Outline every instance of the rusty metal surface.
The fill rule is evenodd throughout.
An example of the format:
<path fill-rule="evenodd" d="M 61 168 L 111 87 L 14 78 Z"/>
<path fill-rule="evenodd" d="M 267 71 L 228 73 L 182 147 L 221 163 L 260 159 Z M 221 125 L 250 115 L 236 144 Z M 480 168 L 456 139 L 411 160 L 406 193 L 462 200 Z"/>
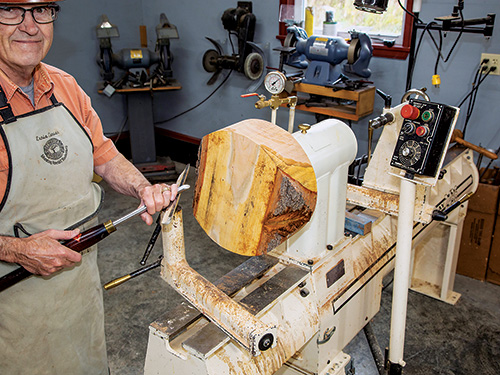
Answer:
<path fill-rule="evenodd" d="M 300 281 L 308 274 L 308 272 L 294 265 L 288 265 L 287 267 L 240 301 L 240 303 L 247 307 L 249 311 L 255 314 L 261 311 L 267 306 L 273 302 L 291 288 L 297 286 Z"/>
<path fill-rule="evenodd" d="M 397 216 L 399 208 L 399 195 L 378 190 L 350 184 L 347 184 L 347 202 L 353 204 L 368 208 L 375 209 L 393 216 Z M 433 208 L 435 208 L 427 203 L 426 189 L 422 186 L 418 186 L 417 191 L 417 196 L 415 202 L 415 214 L 414 221 L 423 222 L 427 223 L 431 221 Z"/>
<path fill-rule="evenodd" d="M 226 333 L 219 329 L 215 324 L 209 323 L 195 334 L 184 341 L 182 345 L 189 352 L 198 358 L 203 359 L 207 358 L 211 354 L 219 347 L 229 339 Z"/>
<path fill-rule="evenodd" d="M 211 321 L 249 351 L 253 356 L 260 355 L 260 349 L 259 344 L 264 336 L 271 336 L 274 346 L 277 340 L 275 326 L 264 324 L 241 305 L 236 302 L 190 267 L 187 262 L 185 256 L 182 211 L 174 213 L 173 221 L 168 225 L 162 225 L 164 256 L 162 267 L 162 276 L 172 287 L 192 304 Z"/>
<path fill-rule="evenodd" d="M 231 296 L 249 284 L 255 279 L 260 277 L 271 268 L 279 262 L 275 257 L 264 255 L 263 256 L 253 257 L 217 280 L 214 284 L 216 286 L 227 295 Z M 160 331 L 172 339 L 179 335 L 188 326 L 203 315 L 187 301 L 183 301 L 180 305 L 170 310 L 150 325 Z"/>
<path fill-rule="evenodd" d="M 287 267 L 275 275 L 240 301 L 252 314 L 256 315 L 277 300 L 291 289 L 297 286 L 303 278 L 307 276 L 307 272 L 296 266 L 292 265 L 288 265 Z M 213 352 L 227 340 L 227 335 L 213 324 L 209 324 L 185 341 L 183 345 L 188 351 L 201 358 L 205 358 Z"/>
<path fill-rule="evenodd" d="M 289 293 L 264 314 L 280 318 L 283 323 L 279 325 L 278 331 L 279 337 L 283 337 L 287 340 L 280 340 L 276 346 L 256 357 L 242 356 L 240 351 L 231 340 L 223 345 L 207 358 L 207 368 L 213 369 L 209 373 L 214 375 L 227 374 L 248 374 L 269 375 L 274 374 L 318 332 L 319 326 L 319 320 L 316 302 L 313 294 L 303 298 L 296 289 Z M 308 276 L 306 282 L 311 283 L 310 276 Z"/>

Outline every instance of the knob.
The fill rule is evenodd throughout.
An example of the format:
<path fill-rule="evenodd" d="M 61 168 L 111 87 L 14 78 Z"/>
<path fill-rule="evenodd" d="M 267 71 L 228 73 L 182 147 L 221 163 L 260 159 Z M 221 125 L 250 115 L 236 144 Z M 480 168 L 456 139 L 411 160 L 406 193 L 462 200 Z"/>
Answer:
<path fill-rule="evenodd" d="M 415 129 L 415 124 L 411 122 L 408 122 L 403 125 L 403 131 L 404 133 L 409 135 L 414 133 Z"/>
<path fill-rule="evenodd" d="M 406 119 L 414 120 L 418 118 L 420 113 L 419 109 L 409 104 L 405 104 L 401 109 L 401 116 Z"/>
<path fill-rule="evenodd" d="M 299 124 L 298 127 L 302 134 L 306 134 L 307 132 L 311 127 L 311 125 L 305 124 Z"/>
<path fill-rule="evenodd" d="M 429 132 L 429 128 L 426 126 L 419 126 L 416 130 L 416 132 L 417 136 L 422 137 L 426 136 Z"/>

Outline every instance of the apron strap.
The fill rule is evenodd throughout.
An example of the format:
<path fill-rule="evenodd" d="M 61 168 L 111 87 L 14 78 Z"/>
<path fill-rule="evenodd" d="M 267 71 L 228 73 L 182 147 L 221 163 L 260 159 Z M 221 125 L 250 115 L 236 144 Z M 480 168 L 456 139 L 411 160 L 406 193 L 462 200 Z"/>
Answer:
<path fill-rule="evenodd" d="M 0 87 L 0 115 L 4 121 L 4 123 L 8 123 L 16 121 L 16 118 L 9 103 L 8 102 L 5 94 L 1 86 Z M 58 104 L 58 100 L 55 97 L 53 93 L 50 97 L 50 99 L 53 105 L 54 105 Z"/>
<path fill-rule="evenodd" d="M 6 124 L 15 121 L 16 121 L 16 117 L 14 115 L 11 107 L 7 100 L 6 96 L 1 86 L 0 87 L 0 114 Z"/>

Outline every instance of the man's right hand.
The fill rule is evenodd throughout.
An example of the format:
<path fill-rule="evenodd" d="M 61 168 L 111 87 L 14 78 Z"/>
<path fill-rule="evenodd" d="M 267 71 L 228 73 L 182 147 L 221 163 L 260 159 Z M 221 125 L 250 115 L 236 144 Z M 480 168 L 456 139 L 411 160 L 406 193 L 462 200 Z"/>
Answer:
<path fill-rule="evenodd" d="M 67 240 L 79 235 L 79 230 L 65 231 L 51 229 L 30 236 L 25 238 L 17 238 L 4 236 L 0 237 L 0 260 L 12 263 L 17 263 L 33 274 L 47 276 L 64 268 L 72 266 L 81 261 L 81 254 L 78 253 L 60 244 L 59 240 Z"/>

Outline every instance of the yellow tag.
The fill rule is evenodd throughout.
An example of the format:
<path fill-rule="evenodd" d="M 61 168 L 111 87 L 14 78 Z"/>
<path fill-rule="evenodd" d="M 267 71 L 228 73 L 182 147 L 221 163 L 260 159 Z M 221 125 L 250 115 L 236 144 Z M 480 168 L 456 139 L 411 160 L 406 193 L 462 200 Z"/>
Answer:
<path fill-rule="evenodd" d="M 319 37 L 315 39 L 315 41 L 322 42 L 327 42 L 328 40 L 328 38 L 325 38 Z"/>
<path fill-rule="evenodd" d="M 143 56 L 142 51 L 143 50 L 130 50 L 130 57 L 133 59 L 142 59 Z"/>

